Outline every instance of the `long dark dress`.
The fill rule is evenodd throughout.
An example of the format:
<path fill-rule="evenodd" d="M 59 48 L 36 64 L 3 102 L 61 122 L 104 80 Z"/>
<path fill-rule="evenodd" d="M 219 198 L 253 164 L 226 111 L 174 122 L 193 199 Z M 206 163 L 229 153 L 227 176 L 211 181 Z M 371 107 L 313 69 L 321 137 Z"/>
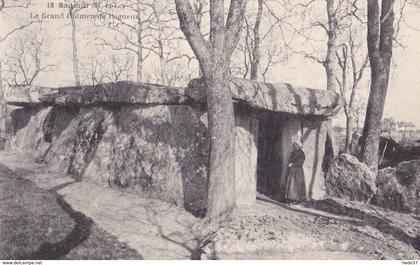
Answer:
<path fill-rule="evenodd" d="M 292 163 L 293 165 L 288 168 L 288 172 L 286 184 L 286 192 L 285 197 L 290 200 L 297 201 L 302 201 L 306 200 L 306 195 L 305 178 L 303 168 L 303 164 L 305 160 L 305 155 L 302 149 L 300 149 L 292 152 L 289 159 L 289 164 Z"/>

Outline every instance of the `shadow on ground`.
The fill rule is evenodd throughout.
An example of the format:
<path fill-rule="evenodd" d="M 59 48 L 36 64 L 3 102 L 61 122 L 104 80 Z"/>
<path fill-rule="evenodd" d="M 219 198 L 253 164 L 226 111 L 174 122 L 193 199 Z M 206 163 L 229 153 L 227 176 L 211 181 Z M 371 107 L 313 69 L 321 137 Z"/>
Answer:
<path fill-rule="evenodd" d="M 65 183 L 54 188 L 49 191 L 38 188 L 34 183 L 0 164 L 0 213 L 0 259 L 40 259 L 44 260 L 57 259 L 143 259 L 142 255 L 96 225 L 92 219 L 73 209 L 56 191 L 72 184 L 73 183 Z M 20 173 L 31 174 L 25 171 Z"/>
<path fill-rule="evenodd" d="M 298 204 L 303 207 L 296 208 L 288 205 L 288 204 L 276 201 L 272 198 L 268 199 L 263 197 L 259 197 L 258 200 L 276 205 L 288 210 L 317 217 L 324 217 L 326 216 L 308 209 L 312 209 L 335 215 L 338 217 L 328 216 L 328 218 L 355 226 L 370 226 L 378 229 L 381 233 L 390 235 L 394 238 L 411 246 L 420 252 L 420 235 L 414 236 L 410 236 L 404 231 L 393 224 L 393 221 L 378 214 L 375 215 L 340 202 L 330 198 L 318 201 L 309 201 Z M 419 220 L 419 217 L 413 216 L 414 219 Z M 339 218 L 341 217 L 351 217 L 349 218 Z M 373 207 L 371 210 L 375 211 Z"/>
<path fill-rule="evenodd" d="M 420 235 L 415 236 L 417 237 L 412 237 L 406 234 L 406 232 L 398 228 L 393 225 L 393 221 L 386 218 L 381 217 L 378 215 L 374 215 L 358 209 L 344 205 L 332 199 L 328 199 L 320 201 L 310 201 L 303 204 L 303 206 L 326 212 L 332 213 L 333 214 L 342 215 L 359 219 L 361 221 L 360 225 L 366 225 L 374 227 L 380 231 L 385 234 L 389 234 L 396 239 L 414 247 L 416 250 L 420 251 Z"/>
<path fill-rule="evenodd" d="M 51 259 L 55 260 L 63 258 L 66 255 L 73 249 L 81 244 L 90 236 L 91 232 L 91 228 L 93 224 L 93 221 L 82 214 L 80 212 L 74 211 L 68 203 L 66 203 L 62 197 L 57 197 L 57 202 L 60 207 L 76 222 L 71 232 L 62 240 L 57 243 L 46 243 L 42 244 L 39 250 L 24 257 L 21 259 Z"/>

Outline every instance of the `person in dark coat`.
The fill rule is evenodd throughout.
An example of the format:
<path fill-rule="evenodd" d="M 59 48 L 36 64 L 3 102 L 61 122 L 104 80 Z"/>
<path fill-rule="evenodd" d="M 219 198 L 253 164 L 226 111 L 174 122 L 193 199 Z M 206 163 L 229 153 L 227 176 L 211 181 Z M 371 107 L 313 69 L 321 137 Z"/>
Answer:
<path fill-rule="evenodd" d="M 287 200 L 292 201 L 298 201 L 298 202 L 306 200 L 306 195 L 305 178 L 304 173 L 303 166 L 305 159 L 305 155 L 302 149 L 302 144 L 298 141 L 294 141 L 292 144 L 294 149 L 291 154 L 289 159 L 287 179 L 286 182 L 286 191 L 285 196 Z"/>

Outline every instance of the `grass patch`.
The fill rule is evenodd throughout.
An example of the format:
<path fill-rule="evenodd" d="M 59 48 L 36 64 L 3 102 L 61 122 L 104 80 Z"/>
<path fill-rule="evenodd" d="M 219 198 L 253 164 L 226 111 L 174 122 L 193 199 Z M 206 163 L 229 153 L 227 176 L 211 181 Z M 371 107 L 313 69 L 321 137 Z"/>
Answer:
<path fill-rule="evenodd" d="M 37 187 L 30 181 L 20 177 L 6 167 L 0 164 L 0 259 L 142 259 L 141 255 L 135 250 L 120 242 L 116 238 L 97 226 L 92 220 L 81 213 L 73 210 L 61 197 L 54 192 L 44 190 Z"/>

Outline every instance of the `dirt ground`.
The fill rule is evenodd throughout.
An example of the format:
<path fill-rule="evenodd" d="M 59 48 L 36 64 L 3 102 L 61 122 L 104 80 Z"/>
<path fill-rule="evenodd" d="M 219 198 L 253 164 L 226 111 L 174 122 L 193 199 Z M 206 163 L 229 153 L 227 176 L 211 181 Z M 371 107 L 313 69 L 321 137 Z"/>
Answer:
<path fill-rule="evenodd" d="M 0 164 L 0 259 L 143 259 L 138 252 L 97 226 L 92 220 L 81 213 L 74 210 L 69 204 L 53 191 L 44 190 L 37 187 L 30 181 L 20 177 L 6 167 Z"/>
<path fill-rule="evenodd" d="M 102 187 L 94 183 L 84 182 L 78 182 L 62 173 L 58 172 L 50 172 L 42 165 L 19 159 L 13 154 L 0 153 L 0 162 L 12 169 L 15 174 L 32 182 L 39 188 L 44 190 L 53 191 L 75 211 L 82 213 L 90 219 L 93 223 L 133 249 L 144 259 L 189 259 L 196 245 L 191 227 L 199 220 L 187 212 L 171 204 L 157 200 L 145 199 L 116 190 Z"/>
<path fill-rule="evenodd" d="M 54 246 L 61 243 L 60 247 L 66 249 L 58 258 L 70 259 L 74 258 L 89 259 L 133 258 L 138 259 L 184 259 L 197 258 L 198 243 L 196 239 L 201 221 L 182 209 L 161 201 L 143 198 L 87 182 L 78 182 L 60 172 L 50 172 L 42 165 L 27 161 L 23 161 L 11 153 L 0 153 L 0 161 L 14 172 L 2 180 L 1 199 L 7 202 L 6 215 L 2 215 L 2 223 L 0 234 L 9 243 L 0 243 L 0 258 L 7 253 L 13 253 L 7 257 L 16 258 L 35 253 L 42 259 L 47 257 L 43 247 L 44 243 Z M 217 253 L 205 253 L 198 256 L 202 258 L 237 259 L 420 259 L 420 216 L 388 211 L 380 208 L 353 202 L 347 202 L 333 199 L 296 205 L 279 203 L 260 194 L 255 206 L 237 210 L 229 222 L 225 224 L 215 233 L 210 233 Z M 24 192 L 18 188 L 23 184 L 6 184 L 19 182 L 27 183 L 28 189 Z M 198 251 L 207 251 L 212 248 L 203 244 Z M 25 200 L 33 202 L 44 200 L 36 205 L 25 204 Z M 3 192 L 16 185 L 17 192 Z M 10 224 L 11 220 L 17 220 L 21 226 Z M 12 237 L 3 231 L 12 231 Z M 49 207 L 46 201 L 52 202 Z M 27 209 L 38 209 L 33 212 Z"/>
<path fill-rule="evenodd" d="M 211 233 L 207 240 L 207 246 L 202 246 L 203 253 L 201 258 L 235 259 L 252 258 L 261 259 L 414 259 L 420 259 L 420 218 L 415 215 L 394 212 L 361 203 L 329 198 L 321 201 L 315 201 L 299 204 L 286 204 L 275 201 L 263 195 L 259 195 L 255 208 L 239 209 L 227 224 L 223 225 L 217 232 Z"/>

